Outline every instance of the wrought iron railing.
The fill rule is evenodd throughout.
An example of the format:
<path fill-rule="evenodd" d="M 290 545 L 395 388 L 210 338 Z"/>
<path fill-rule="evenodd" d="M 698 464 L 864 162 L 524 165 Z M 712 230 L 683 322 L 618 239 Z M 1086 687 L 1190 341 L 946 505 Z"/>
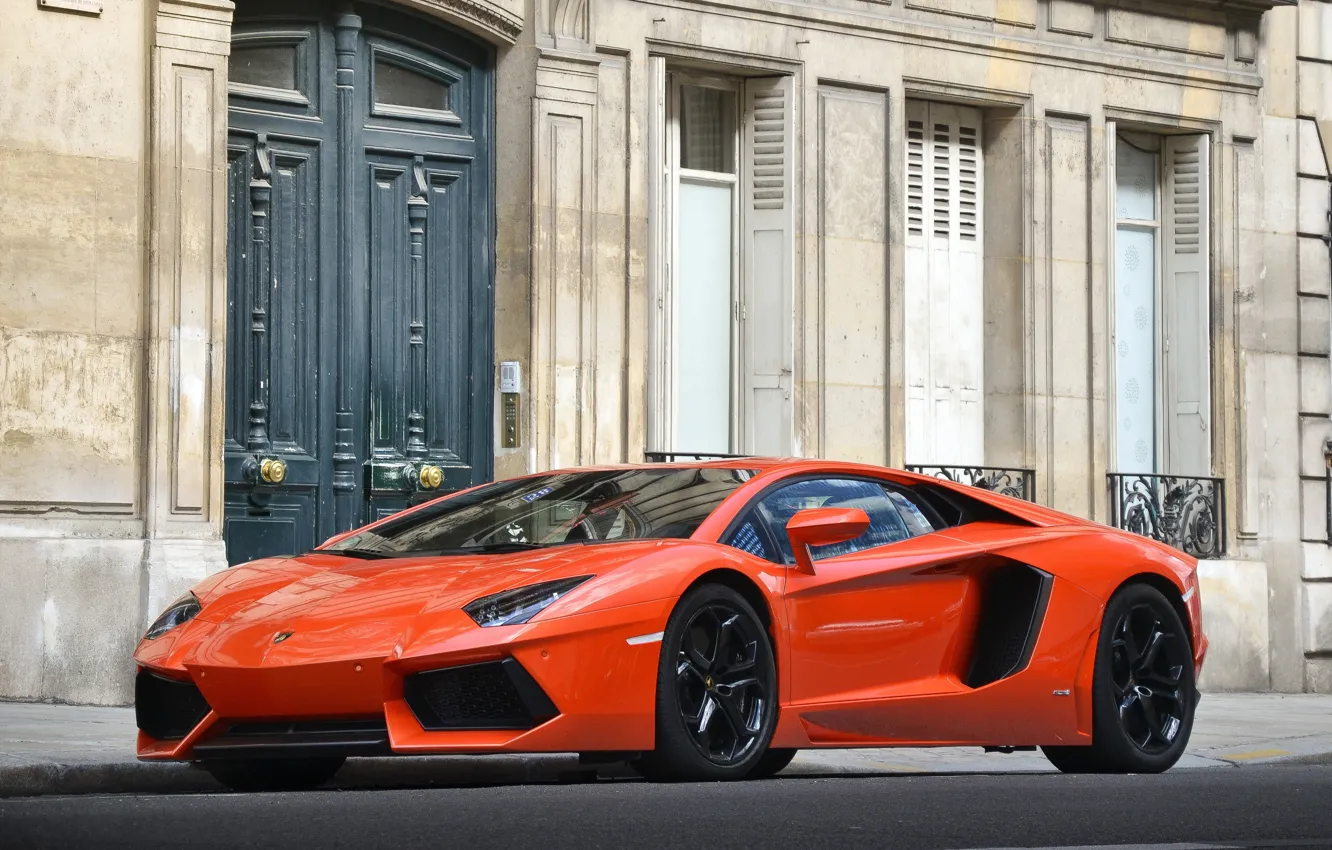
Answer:
<path fill-rule="evenodd" d="M 1159 475 L 1109 473 L 1108 477 L 1110 492 L 1111 525 L 1170 545 L 1200 559 L 1221 557 L 1226 547 L 1225 479 Z"/>
<path fill-rule="evenodd" d="M 1016 498 L 1034 502 L 1036 498 L 1036 475 L 1034 469 L 989 467 L 907 465 L 906 470 L 976 487 Z"/>
<path fill-rule="evenodd" d="M 669 452 L 647 451 L 644 456 L 647 463 L 667 463 L 679 461 L 699 461 L 716 460 L 737 459 L 749 457 L 746 455 L 714 453 L 678 452 Z"/>

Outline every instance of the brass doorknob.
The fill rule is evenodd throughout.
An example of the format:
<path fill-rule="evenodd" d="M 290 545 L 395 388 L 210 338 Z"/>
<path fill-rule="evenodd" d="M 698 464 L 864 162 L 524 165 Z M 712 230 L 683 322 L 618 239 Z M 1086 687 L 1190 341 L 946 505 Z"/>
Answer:
<path fill-rule="evenodd" d="M 285 480 L 287 468 L 283 461 L 275 459 L 264 459 L 260 465 L 260 476 L 264 482 L 271 484 L 280 484 Z"/>
<path fill-rule="evenodd" d="M 433 490 L 439 488 L 443 480 L 443 471 L 439 466 L 433 465 L 423 465 L 420 470 L 419 477 L 419 481 L 422 488 L 426 490 Z"/>

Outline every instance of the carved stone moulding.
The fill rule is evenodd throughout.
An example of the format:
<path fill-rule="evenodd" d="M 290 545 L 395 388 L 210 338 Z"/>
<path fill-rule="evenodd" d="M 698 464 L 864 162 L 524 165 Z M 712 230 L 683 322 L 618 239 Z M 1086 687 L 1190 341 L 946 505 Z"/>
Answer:
<path fill-rule="evenodd" d="M 398 5 L 424 13 L 465 29 L 490 42 L 507 45 L 515 42 L 522 30 L 524 21 L 522 0 L 392 0 Z"/>

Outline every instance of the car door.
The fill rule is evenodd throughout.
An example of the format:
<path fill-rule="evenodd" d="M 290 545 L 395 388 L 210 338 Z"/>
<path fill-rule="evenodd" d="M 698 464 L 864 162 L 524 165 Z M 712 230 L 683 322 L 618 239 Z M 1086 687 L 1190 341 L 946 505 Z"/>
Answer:
<path fill-rule="evenodd" d="M 851 703 L 905 695 L 934 693 L 949 689 L 947 677 L 957 665 L 958 632 L 964 613 L 969 581 L 958 570 L 947 567 L 976 554 L 979 548 L 935 532 L 944 524 L 927 506 L 913 501 L 908 492 L 886 482 L 847 476 L 798 479 L 763 495 L 731 536 L 731 545 L 790 566 L 795 562 L 784 525 L 797 512 L 811 507 L 863 508 L 872 520 L 868 531 L 856 540 L 810 550 L 816 567 L 813 575 L 789 568 L 785 594 L 791 650 L 789 699 L 796 705 Z"/>

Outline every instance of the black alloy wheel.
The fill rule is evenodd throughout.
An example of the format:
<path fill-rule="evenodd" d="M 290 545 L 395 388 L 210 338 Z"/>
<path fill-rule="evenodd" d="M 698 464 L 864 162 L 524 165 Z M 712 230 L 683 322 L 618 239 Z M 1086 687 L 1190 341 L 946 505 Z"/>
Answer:
<path fill-rule="evenodd" d="M 1159 755 L 1171 749 L 1183 726 L 1187 698 L 1182 689 L 1183 669 L 1192 665 L 1187 638 L 1162 623 L 1161 616 L 1146 602 L 1134 605 L 1120 619 L 1113 632 L 1111 681 L 1122 731 L 1137 747 L 1149 755 Z"/>
<path fill-rule="evenodd" d="M 1193 725 L 1196 696 L 1191 641 L 1180 615 L 1160 591 L 1146 584 L 1133 584 L 1118 591 L 1106 609 L 1099 639 L 1093 685 L 1093 741 L 1090 747 L 1046 747 L 1045 754 L 1059 770 L 1072 773 L 1157 773 L 1170 769 L 1184 753 Z"/>
<path fill-rule="evenodd" d="M 777 713 L 775 664 L 769 635 L 754 609 L 741 595 L 725 586 L 705 585 L 688 592 L 675 609 L 664 635 L 658 680 L 656 748 L 635 765 L 648 778 L 666 780 L 714 780 L 743 779 L 752 773 L 762 760 L 775 727 Z"/>

